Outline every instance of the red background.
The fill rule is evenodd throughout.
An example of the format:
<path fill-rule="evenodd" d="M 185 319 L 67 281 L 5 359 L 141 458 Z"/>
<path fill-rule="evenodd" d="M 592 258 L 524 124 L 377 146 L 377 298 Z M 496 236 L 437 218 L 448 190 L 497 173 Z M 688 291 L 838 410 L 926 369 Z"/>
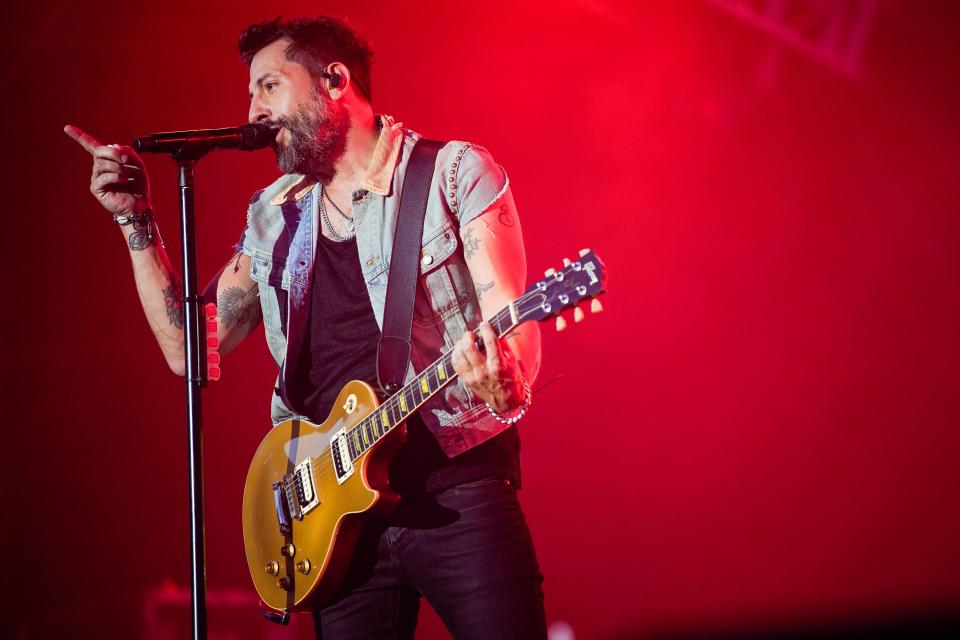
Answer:
<path fill-rule="evenodd" d="M 525 486 L 522 497 L 545 575 L 548 621 L 569 623 L 578 638 L 673 637 L 924 620 L 954 615 L 960 602 L 958 255 L 960 184 L 958 13 L 953 3 L 880 2 L 857 75 L 845 75 L 786 49 L 706 2 L 590 0 L 533 3 L 496 1 L 461 3 L 288 2 L 18 3 L 2 23 L 2 90 L 6 136 L 3 252 L 7 278 L 4 340 L 7 474 L 6 572 L 17 637 L 134 637 L 144 633 L 143 595 L 167 579 L 186 585 L 189 569 L 182 380 L 168 373 L 139 308 L 121 236 L 87 191 L 90 157 L 60 131 L 74 122 L 106 141 L 124 141 L 152 131 L 234 124 L 246 118 L 247 76 L 232 47 L 246 24 L 279 14 L 346 13 L 362 26 L 376 47 L 374 106 L 431 137 L 480 141 L 508 170 L 522 218 L 532 277 L 587 245 L 604 257 L 610 274 L 605 313 L 562 333 L 544 332 L 544 364 L 534 410 L 522 425 Z M 224 379 L 204 393 L 208 587 L 252 592 L 242 556 L 240 497 L 249 457 L 268 426 L 267 400 L 275 369 L 260 332 L 226 359 Z M 250 193 L 274 178 L 273 155 L 226 153 L 206 157 L 198 169 L 199 264 L 205 280 L 230 256 Z M 160 227 L 179 261 L 175 170 L 169 158 L 148 158 Z M 257 634 L 266 624 L 247 608 L 232 618 L 212 608 L 210 625 Z M 418 637 L 445 637 L 433 615 L 426 613 Z"/>

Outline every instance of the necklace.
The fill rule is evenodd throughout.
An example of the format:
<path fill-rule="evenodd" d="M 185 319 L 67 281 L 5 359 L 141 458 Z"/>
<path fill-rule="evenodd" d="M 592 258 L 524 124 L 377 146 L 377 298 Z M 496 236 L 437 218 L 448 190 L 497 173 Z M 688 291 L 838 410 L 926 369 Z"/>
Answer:
<path fill-rule="evenodd" d="M 337 208 L 335 203 L 331 199 L 330 201 L 337 210 L 349 223 L 347 235 L 340 235 L 335 229 L 330 221 L 324 200 L 329 198 L 326 193 L 323 185 L 321 183 L 321 198 L 319 202 L 319 208 L 322 220 L 328 231 L 332 240 L 339 242 L 343 242 L 352 239 L 355 235 L 352 218 L 350 218 Z"/>
<path fill-rule="evenodd" d="M 352 216 L 346 215 L 332 199 L 322 186 L 322 193 L 334 208 L 340 216 L 350 223 L 351 230 L 353 226 L 353 220 Z"/>

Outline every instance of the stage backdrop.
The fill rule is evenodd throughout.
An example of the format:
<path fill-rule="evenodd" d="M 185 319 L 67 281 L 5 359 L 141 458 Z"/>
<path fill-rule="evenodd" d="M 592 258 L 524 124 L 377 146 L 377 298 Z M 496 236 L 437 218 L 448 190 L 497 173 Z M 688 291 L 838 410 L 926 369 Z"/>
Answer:
<path fill-rule="evenodd" d="M 233 51 L 237 32 L 256 19 L 329 11 L 353 17 L 375 44 L 374 107 L 432 138 L 471 140 L 486 145 L 509 174 L 525 232 L 531 279 L 586 246 L 596 249 L 611 273 L 604 312 L 560 334 L 545 330 L 543 366 L 532 412 L 522 423 L 524 504 L 544 573 L 547 613 L 555 638 L 686 637 L 941 620 L 960 605 L 958 262 L 960 227 L 957 14 L 951 3 L 876 2 L 853 69 L 805 54 L 725 9 L 730 2 L 589 0 L 393 3 L 359 2 L 62 2 L 16 2 L 0 28 L 4 151 L 3 251 L 6 282 L 4 396 L 6 409 L 6 579 L 15 637 L 153 638 L 187 619 L 178 595 L 189 578 L 183 381 L 169 373 L 141 314 L 120 232 L 88 192 L 90 158 L 60 130 L 72 122 L 110 143 L 161 130 L 226 126 L 246 120 L 248 73 Z M 206 552 L 212 627 L 222 637 L 263 637 L 279 631 L 257 617 L 242 552 L 239 503 L 248 460 L 268 426 L 268 396 L 276 371 L 259 332 L 226 359 L 223 378 L 205 393 Z M 268 152 L 211 154 L 197 167 L 199 265 L 205 281 L 230 257 L 250 194 L 278 175 Z M 170 253 L 179 261 L 176 174 L 169 158 L 149 157 L 155 207 Z M 433 613 L 425 612 L 418 638 L 446 637 Z M 795 15 L 819 3 L 784 2 Z"/>

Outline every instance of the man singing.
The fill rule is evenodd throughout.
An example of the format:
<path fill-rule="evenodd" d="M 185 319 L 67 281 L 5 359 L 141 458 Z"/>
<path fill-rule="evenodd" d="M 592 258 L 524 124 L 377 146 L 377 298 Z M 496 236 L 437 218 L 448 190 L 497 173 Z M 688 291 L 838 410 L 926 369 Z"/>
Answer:
<path fill-rule="evenodd" d="M 438 153 L 425 215 L 412 334 L 412 366 L 419 372 L 450 347 L 458 379 L 407 421 L 408 437 L 391 467 L 390 484 L 402 499 L 392 515 L 368 519 L 338 596 L 314 611 L 318 638 L 413 638 L 420 596 L 426 597 L 455 638 L 540 638 L 546 637 L 540 572 L 516 493 L 520 485 L 518 421 L 530 404 L 530 387 L 540 366 L 539 327 L 529 322 L 500 341 L 489 324 L 482 322 L 523 292 L 527 272 L 521 231 L 507 176 L 482 146 L 450 141 Z M 271 407 L 274 424 L 298 415 L 318 424 L 327 417 L 342 385 L 355 378 L 376 385 L 376 361 L 402 183 L 417 135 L 385 115 L 375 115 L 371 103 L 371 48 L 350 26 L 328 17 L 265 21 L 248 27 L 240 36 L 238 49 L 250 72 L 248 120 L 278 127 L 274 148 L 283 176 L 252 196 L 238 249 L 215 280 L 221 352 L 230 350 L 262 321 L 270 350 L 280 369 Z M 142 162 L 130 147 L 103 144 L 74 126 L 64 130 L 93 156 L 91 191 L 118 223 L 129 248 L 137 287 L 145 314 L 172 371 L 184 374 L 182 287 L 162 246 L 151 208 L 149 182 Z"/>

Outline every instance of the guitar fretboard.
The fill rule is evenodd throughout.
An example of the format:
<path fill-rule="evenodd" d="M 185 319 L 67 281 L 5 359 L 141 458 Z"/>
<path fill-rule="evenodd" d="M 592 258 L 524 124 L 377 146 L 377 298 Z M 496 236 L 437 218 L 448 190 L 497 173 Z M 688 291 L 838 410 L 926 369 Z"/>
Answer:
<path fill-rule="evenodd" d="M 346 432 L 348 448 L 352 460 L 356 460 L 387 434 L 392 429 L 416 411 L 428 400 L 457 377 L 452 365 L 452 350 L 446 352 L 386 400 L 372 413 Z M 497 336 L 502 337 L 515 328 L 520 321 L 517 315 L 517 307 L 512 303 L 495 314 L 489 321 Z"/>

